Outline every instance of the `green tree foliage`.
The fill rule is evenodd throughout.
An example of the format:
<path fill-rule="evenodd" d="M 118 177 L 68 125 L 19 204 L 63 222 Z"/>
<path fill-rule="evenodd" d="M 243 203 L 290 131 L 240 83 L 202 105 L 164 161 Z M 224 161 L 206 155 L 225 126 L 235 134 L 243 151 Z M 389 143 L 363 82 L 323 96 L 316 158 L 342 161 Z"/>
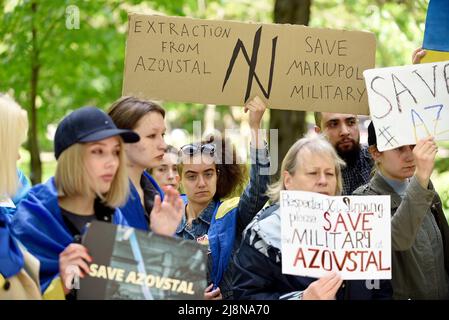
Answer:
<path fill-rule="evenodd" d="M 28 148 L 31 152 L 31 176 L 36 184 L 41 178 L 39 151 L 43 150 L 52 151 L 52 145 L 48 130 L 70 111 L 83 105 L 94 105 L 105 108 L 121 94 L 127 24 L 127 11 L 185 16 L 200 18 L 264 22 L 273 22 L 275 0 L 153 0 L 149 1 L 131 0 L 102 0 L 98 1 L 78 0 L 6 0 L 0 2 L 0 92 L 10 91 L 22 106 L 28 109 L 31 127 L 35 127 L 36 133 L 30 130 L 30 140 L 36 144 L 28 143 Z M 428 0 L 406 1 L 402 0 L 312 0 L 309 26 L 355 30 L 363 30 L 375 32 L 377 40 L 376 66 L 380 67 L 410 64 L 412 51 L 422 43 Z M 182 127 L 192 132 L 192 120 L 201 120 L 204 115 L 204 105 L 165 103 L 165 107 L 177 115 L 170 120 L 172 127 Z M 447 155 L 437 159 L 436 170 L 449 181 Z M 217 107 L 217 128 L 223 128 L 222 121 L 230 111 L 227 107 Z M 446 181 L 438 184 L 440 194 L 444 194 L 445 206 L 449 208 L 449 192 Z M 79 10 L 79 28 L 74 15 L 73 8 Z M 294 4 L 299 1 L 284 1 L 291 4 L 291 11 L 297 10 Z M 286 137 L 278 136 L 281 142 Z"/>
<path fill-rule="evenodd" d="M 333 1 L 321 0 L 313 0 L 310 26 L 317 27 L 331 28 L 353 30 L 362 30 L 375 33 L 377 42 L 376 63 L 376 67 L 381 67 L 411 64 L 411 55 L 414 49 L 421 46 L 423 37 L 428 0 L 417 0 L 413 1 L 395 0 L 337 0 Z"/>
<path fill-rule="evenodd" d="M 120 95 L 122 83 L 128 11 L 162 12 L 174 15 L 183 15 L 187 12 L 195 12 L 199 3 L 195 0 L 176 0 L 172 1 L 156 0 L 148 2 L 146 6 L 140 5 L 140 1 L 121 1 L 113 0 L 93 1 L 10 0 L 0 3 L 0 78 L 0 91 L 10 91 L 18 102 L 29 111 L 30 123 L 30 130 L 28 148 L 31 154 L 31 178 L 34 184 L 41 181 L 41 165 L 39 156 L 41 149 L 51 150 L 52 146 L 47 137 L 47 128 L 49 124 L 55 123 L 68 112 L 83 105 L 94 105 L 105 108 Z"/>

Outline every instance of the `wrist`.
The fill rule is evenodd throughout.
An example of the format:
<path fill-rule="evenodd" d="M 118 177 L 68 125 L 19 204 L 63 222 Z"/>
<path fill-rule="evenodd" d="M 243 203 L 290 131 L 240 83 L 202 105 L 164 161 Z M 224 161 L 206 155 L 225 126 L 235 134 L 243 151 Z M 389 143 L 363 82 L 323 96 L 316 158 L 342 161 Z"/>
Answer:
<path fill-rule="evenodd" d="M 260 129 L 260 125 L 250 125 L 250 130 L 254 131 L 258 131 Z"/>
<path fill-rule="evenodd" d="M 419 184 L 425 189 L 427 189 L 430 181 L 430 177 L 427 176 L 429 175 L 424 175 L 417 172 L 415 175 L 416 178 Z"/>

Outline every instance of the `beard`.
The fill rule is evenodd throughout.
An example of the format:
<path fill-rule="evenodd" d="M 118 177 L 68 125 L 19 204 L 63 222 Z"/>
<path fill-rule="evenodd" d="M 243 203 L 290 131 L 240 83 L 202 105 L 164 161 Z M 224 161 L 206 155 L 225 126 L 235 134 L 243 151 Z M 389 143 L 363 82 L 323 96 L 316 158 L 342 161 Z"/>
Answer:
<path fill-rule="evenodd" d="M 352 148 L 343 150 L 342 147 L 341 149 L 337 143 L 336 150 L 338 155 L 349 165 L 354 164 L 357 160 L 361 149 L 360 144 L 358 141 L 352 140 L 353 144 Z"/>

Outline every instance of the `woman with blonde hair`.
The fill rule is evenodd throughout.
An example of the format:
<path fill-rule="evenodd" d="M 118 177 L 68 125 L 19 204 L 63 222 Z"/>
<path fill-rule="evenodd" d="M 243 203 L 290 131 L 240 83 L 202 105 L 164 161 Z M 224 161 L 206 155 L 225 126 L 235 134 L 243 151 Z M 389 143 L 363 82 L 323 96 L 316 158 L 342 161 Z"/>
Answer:
<path fill-rule="evenodd" d="M 17 205 L 26 194 L 30 188 L 30 184 L 28 180 L 25 176 L 22 171 L 16 169 L 17 161 L 20 157 L 19 152 L 20 147 L 27 137 L 28 125 L 27 113 L 12 99 L 8 95 L 0 94 L 0 150 L 2 150 L 2 160 L 0 163 L 0 215 L 4 214 L 9 220 L 14 213 Z"/>
<path fill-rule="evenodd" d="M 21 144 L 25 141 L 28 128 L 28 121 L 26 111 L 21 108 L 13 99 L 6 95 L 0 94 L 0 150 L 2 150 L 2 161 L 0 161 L 0 300 L 13 299 L 40 299 L 41 297 L 38 278 L 39 266 L 36 258 L 29 254 L 23 246 L 11 235 L 9 224 L 11 218 L 14 214 L 16 207 L 20 201 L 25 195 L 29 189 L 29 184 L 22 172 L 16 169 L 16 163 L 19 157 L 19 149 Z"/>
<path fill-rule="evenodd" d="M 318 279 L 307 277 L 282 274 L 281 229 L 281 224 L 279 198 L 281 190 L 298 190 L 319 193 L 331 196 L 339 195 L 342 189 L 341 176 L 341 166 L 345 164 L 339 157 L 330 143 L 322 136 L 310 134 L 296 142 L 288 151 L 282 163 L 279 181 L 271 186 L 268 192 L 272 205 L 260 211 L 246 229 L 238 252 L 234 260 L 236 268 L 234 275 L 234 298 L 239 299 L 275 299 L 308 300 L 331 299 L 377 299 L 390 297 L 391 287 L 388 281 L 382 281 L 379 289 L 368 289 L 365 281 L 356 280 L 343 282 L 337 273 L 330 273 Z"/>
<path fill-rule="evenodd" d="M 93 107 L 84 107 L 73 112 L 63 119 L 57 129 L 55 136 L 55 156 L 58 161 L 55 177 L 50 179 L 45 183 L 34 186 L 19 206 L 11 224 L 12 230 L 15 235 L 40 262 L 40 276 L 41 288 L 44 292 L 60 271 L 60 256 L 71 255 L 70 263 L 86 271 L 85 261 L 89 261 L 86 249 L 80 245 L 71 244 L 82 234 L 87 223 L 95 219 L 120 224 L 126 224 L 120 212 L 114 209 L 125 201 L 128 192 L 126 170 L 123 165 L 123 142 L 135 142 L 140 139 L 134 132 L 117 129 L 110 118 L 102 111 Z M 61 273 L 63 281 L 66 273 Z M 61 257 L 61 262 L 66 261 Z"/>
<path fill-rule="evenodd" d="M 98 220 L 116 224 L 129 225 L 117 207 L 124 204 L 128 197 L 129 189 L 123 142 L 134 143 L 139 141 L 139 136 L 131 130 L 118 129 L 108 115 L 95 107 L 83 107 L 73 112 L 63 119 L 57 128 L 54 141 L 57 164 L 56 175 L 44 184 L 38 185 L 31 189 L 26 199 L 22 201 L 12 222 L 12 228 L 14 233 L 41 262 L 41 286 L 44 291 L 60 274 L 66 294 L 71 293 L 67 286 L 74 275 L 66 272 L 68 267 L 76 266 L 81 277 L 90 270 L 88 265 L 92 260 L 84 246 L 75 243 L 83 233 L 88 222 Z M 155 217 L 169 217 L 174 214 L 174 198 L 167 197 L 162 204 L 160 198 L 155 201 Z M 165 235 L 164 219 L 158 220 L 162 222 L 154 231 Z"/>

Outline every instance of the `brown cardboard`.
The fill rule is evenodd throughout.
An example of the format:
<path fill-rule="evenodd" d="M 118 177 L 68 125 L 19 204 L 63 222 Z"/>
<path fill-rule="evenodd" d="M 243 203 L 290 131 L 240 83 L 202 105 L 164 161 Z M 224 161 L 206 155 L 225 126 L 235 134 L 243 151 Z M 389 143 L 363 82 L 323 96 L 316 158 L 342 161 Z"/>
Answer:
<path fill-rule="evenodd" d="M 204 20 L 178 17 L 169 17 L 150 15 L 130 14 L 125 63 L 123 95 L 132 95 L 146 99 L 242 106 L 247 99 L 259 95 L 271 109 L 281 109 L 336 112 L 343 113 L 368 114 L 368 102 L 362 72 L 375 66 L 375 35 L 367 32 L 311 28 L 305 26 Z M 249 62 L 254 66 L 253 77 L 250 71 Z M 270 88 L 270 69 L 272 74 Z M 232 60 L 233 53 L 238 55 Z"/>

